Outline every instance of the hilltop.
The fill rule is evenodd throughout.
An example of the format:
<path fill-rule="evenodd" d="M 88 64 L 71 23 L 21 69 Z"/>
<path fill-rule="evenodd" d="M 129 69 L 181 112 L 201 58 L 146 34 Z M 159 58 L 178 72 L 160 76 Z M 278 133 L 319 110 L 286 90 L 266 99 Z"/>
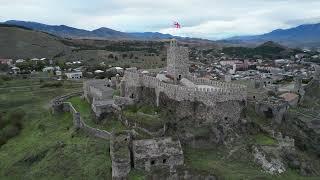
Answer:
<path fill-rule="evenodd" d="M 71 48 L 62 43 L 60 38 L 46 33 L 31 30 L 27 28 L 23 28 L 16 26 L 0 25 L 0 57 L 5 58 L 23 58 L 44 57 L 51 58 L 58 54 L 65 52 L 70 52 Z"/>
<path fill-rule="evenodd" d="M 294 49 L 290 49 L 277 43 L 270 41 L 268 41 L 258 46 L 253 48 L 249 47 L 227 47 L 223 48 L 222 52 L 229 55 L 239 57 L 254 58 L 252 57 L 261 58 L 272 58 L 270 59 L 278 58 L 289 57 L 300 51 L 301 50 Z"/>

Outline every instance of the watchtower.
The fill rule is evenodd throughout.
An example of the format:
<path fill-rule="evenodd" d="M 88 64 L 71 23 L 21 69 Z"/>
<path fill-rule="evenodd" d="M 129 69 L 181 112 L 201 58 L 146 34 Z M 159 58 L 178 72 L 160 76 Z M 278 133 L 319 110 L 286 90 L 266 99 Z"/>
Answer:
<path fill-rule="evenodd" d="M 187 47 L 180 47 L 177 45 L 177 41 L 174 39 L 172 39 L 170 43 L 170 46 L 167 51 L 167 74 L 173 78 L 175 82 L 180 80 L 185 77 L 189 74 L 189 69 L 188 64 L 187 64 L 189 60 L 188 49 Z"/>

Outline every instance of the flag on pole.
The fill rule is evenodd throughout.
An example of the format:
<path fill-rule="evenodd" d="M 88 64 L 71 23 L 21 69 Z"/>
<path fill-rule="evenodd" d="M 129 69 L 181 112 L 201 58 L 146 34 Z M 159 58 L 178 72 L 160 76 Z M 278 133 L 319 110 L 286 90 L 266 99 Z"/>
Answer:
<path fill-rule="evenodd" d="M 178 22 L 174 22 L 174 26 L 175 28 L 180 29 L 181 27 L 181 26 Z"/>

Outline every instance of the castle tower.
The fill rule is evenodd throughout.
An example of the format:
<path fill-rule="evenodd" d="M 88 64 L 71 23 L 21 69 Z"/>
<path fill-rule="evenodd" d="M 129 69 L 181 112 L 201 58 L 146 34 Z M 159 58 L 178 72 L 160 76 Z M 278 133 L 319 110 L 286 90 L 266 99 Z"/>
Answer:
<path fill-rule="evenodd" d="M 299 76 L 294 79 L 295 80 L 294 89 L 295 92 L 299 92 L 302 87 L 302 78 Z"/>
<path fill-rule="evenodd" d="M 188 64 L 187 64 L 189 60 L 188 49 L 187 47 L 180 47 L 177 45 L 177 41 L 174 39 L 172 39 L 170 43 L 170 46 L 167 51 L 167 74 L 173 78 L 174 80 L 175 81 L 180 80 L 185 77 L 189 74 L 189 69 Z"/>

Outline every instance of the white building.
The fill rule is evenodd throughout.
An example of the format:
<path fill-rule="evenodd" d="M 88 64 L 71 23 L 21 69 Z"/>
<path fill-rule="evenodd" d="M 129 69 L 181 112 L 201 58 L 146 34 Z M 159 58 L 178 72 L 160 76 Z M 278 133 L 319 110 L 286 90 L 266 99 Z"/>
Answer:
<path fill-rule="evenodd" d="M 62 74 L 63 73 L 59 70 L 55 71 L 55 73 L 57 76 L 61 76 Z"/>
<path fill-rule="evenodd" d="M 20 72 L 20 68 L 18 67 L 12 67 L 11 69 L 15 75 L 16 74 L 19 72 Z"/>
<path fill-rule="evenodd" d="M 72 72 L 68 73 L 65 73 L 65 75 L 66 75 L 68 79 L 81 79 L 82 77 L 82 72 Z"/>
<path fill-rule="evenodd" d="M 104 73 L 104 71 L 100 70 L 95 70 L 94 73 L 97 74 Z"/>
<path fill-rule="evenodd" d="M 53 67 L 46 67 L 41 70 L 44 72 L 54 71 L 56 69 Z"/>
<path fill-rule="evenodd" d="M 33 61 L 39 61 L 41 59 L 35 58 L 33 58 L 29 60 Z"/>
<path fill-rule="evenodd" d="M 118 73 L 123 73 L 124 69 L 120 67 L 115 67 L 115 68 Z"/>
<path fill-rule="evenodd" d="M 15 63 L 22 63 L 26 61 L 23 59 L 19 59 L 15 61 L 17 62 Z"/>

